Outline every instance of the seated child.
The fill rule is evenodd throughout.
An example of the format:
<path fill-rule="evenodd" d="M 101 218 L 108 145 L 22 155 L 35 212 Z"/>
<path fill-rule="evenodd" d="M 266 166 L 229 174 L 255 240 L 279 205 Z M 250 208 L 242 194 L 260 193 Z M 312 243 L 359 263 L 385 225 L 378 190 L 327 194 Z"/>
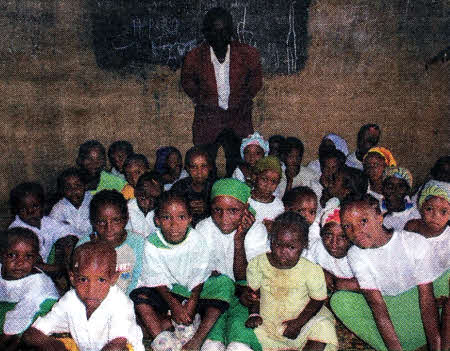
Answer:
<path fill-rule="evenodd" d="M 82 171 L 76 168 L 69 168 L 62 172 L 58 178 L 57 183 L 58 192 L 60 200 L 53 206 L 49 216 L 60 222 L 71 225 L 77 232 L 81 236 L 92 233 L 92 227 L 89 220 L 89 209 L 92 198 L 92 194 L 88 191 L 86 191 L 85 178 Z"/>
<path fill-rule="evenodd" d="M 29 229 L 35 233 L 39 240 L 39 254 L 41 258 L 38 264 L 41 269 L 47 271 L 47 266 L 41 262 L 48 262 L 49 257 L 53 246 L 59 239 L 71 236 L 78 235 L 78 232 L 71 226 L 58 221 L 53 218 L 48 216 L 44 216 L 45 200 L 45 196 L 43 188 L 39 183 L 30 182 L 26 182 L 18 185 L 11 190 L 10 195 L 10 205 L 15 218 L 13 222 L 9 225 L 9 228 L 21 227 Z"/>
<path fill-rule="evenodd" d="M 250 206 L 256 211 L 256 220 L 264 222 L 266 225 L 270 225 L 270 223 L 275 217 L 284 212 L 284 206 L 282 201 L 273 195 L 273 194 L 279 183 L 282 173 L 280 161 L 276 156 L 266 156 L 257 161 L 254 167 L 254 184 L 249 201 Z"/>
<path fill-rule="evenodd" d="M 357 136 L 357 148 L 355 152 L 348 154 L 346 164 L 349 167 L 361 170 L 363 170 L 363 157 L 365 156 L 369 149 L 376 147 L 379 141 L 381 133 L 380 127 L 375 124 L 364 124 L 360 129 Z"/>
<path fill-rule="evenodd" d="M 335 134 L 331 133 L 324 136 L 319 146 L 318 152 L 319 158 L 321 153 L 325 153 L 331 150 L 337 150 L 343 153 L 346 159 L 348 153 L 348 149 L 347 142 L 341 137 Z M 311 169 L 320 175 L 321 173 L 321 167 L 320 160 L 316 159 L 308 163 L 307 167 Z"/>
<path fill-rule="evenodd" d="M 352 244 L 343 231 L 340 222 L 340 202 L 336 197 L 328 201 L 324 210 L 321 216 L 320 225 L 320 232 L 321 240 L 316 240 L 310 243 L 305 258 L 321 266 L 324 270 L 328 291 L 341 290 L 352 290 L 357 291 L 358 287 L 357 282 L 348 263 L 347 256 L 348 251 Z"/>
<path fill-rule="evenodd" d="M 383 199 L 381 203 L 381 210 L 384 215 L 384 219 L 383 224 L 387 229 L 402 230 L 407 222 L 411 219 L 416 218 L 420 218 L 420 214 L 414 203 L 411 202 L 408 195 L 412 187 L 412 175 L 406 168 L 396 167 L 386 167 L 383 173 L 383 185 L 382 189 Z"/>
<path fill-rule="evenodd" d="M 183 344 L 186 350 L 197 350 L 220 315 L 228 306 L 227 302 L 221 301 L 214 286 L 219 282 L 216 277 L 208 279 L 211 273 L 210 264 L 210 253 L 201 235 L 194 229 L 190 227 L 191 216 L 188 204 L 185 198 L 172 193 L 163 193 L 155 211 L 155 220 L 159 228 L 149 236 L 145 248 L 144 261 L 142 273 L 137 289 L 131 295 L 144 328 L 153 339 L 152 349 L 157 351 L 179 350 Z M 175 332 L 168 331 L 172 326 L 172 322 L 175 327 Z M 202 321 L 197 312 L 202 314 Z M 166 314 L 170 309 L 171 315 Z"/>
<path fill-rule="evenodd" d="M 142 331 L 137 324 L 133 305 L 131 301 L 119 288 L 114 285 L 118 277 L 116 270 L 116 252 L 107 242 L 90 242 L 77 247 L 74 252 L 70 272 L 70 277 L 73 288 L 60 299 L 46 316 L 38 318 L 24 334 L 24 340 L 28 345 L 45 350 L 78 350 L 82 351 L 95 350 L 125 350 L 144 351 Z M 49 335 L 53 333 L 70 333 L 72 338 L 56 338 Z"/>
<path fill-rule="evenodd" d="M 308 241 L 310 245 L 316 240 L 320 240 L 320 227 L 318 221 L 320 217 L 320 213 L 318 213 L 318 203 L 316 194 L 311 188 L 300 186 L 292 189 L 284 195 L 283 199 L 285 211 L 292 211 L 298 213 L 305 219 L 309 226 L 309 234 Z M 302 254 L 305 255 L 307 251 L 306 247 Z"/>
<path fill-rule="evenodd" d="M 152 171 L 153 172 L 147 172 L 140 176 L 135 188 L 135 198 L 128 200 L 128 207 L 129 219 L 125 229 L 131 231 L 144 237 L 146 237 L 156 230 L 156 226 L 154 222 L 154 208 L 159 197 L 163 191 L 161 178 L 156 172 Z"/>
<path fill-rule="evenodd" d="M 122 191 L 122 193 L 127 201 L 128 200 L 134 198 L 134 189 L 140 176 L 150 170 L 150 165 L 145 155 L 135 153 L 128 156 L 123 165 L 123 170 L 126 179 L 128 183 Z"/>
<path fill-rule="evenodd" d="M 6 231 L 1 236 L 2 244 L 0 248 L 1 261 L 0 268 L 1 273 L 0 280 L 0 345 L 6 350 L 16 350 L 20 342 L 21 335 L 32 323 L 37 317 L 48 312 L 59 297 L 58 293 L 51 279 L 46 275 L 36 270 L 35 265 L 39 256 L 39 241 L 37 237 L 31 230 L 24 228 L 14 228 Z"/>
<path fill-rule="evenodd" d="M 240 147 L 241 161 L 240 165 L 233 171 L 232 177 L 246 183 L 250 186 L 252 185 L 253 177 L 253 168 L 258 160 L 265 156 L 267 156 L 269 151 L 269 143 L 257 132 L 243 139 Z"/>
<path fill-rule="evenodd" d="M 221 274 L 218 278 L 222 279 L 218 287 L 223 295 L 222 301 L 228 301 L 229 307 L 219 318 L 203 343 L 202 351 L 215 351 L 228 349 L 232 350 L 236 347 L 247 349 L 252 346 L 255 350 L 261 350 L 253 331 L 244 325 L 248 315 L 247 307 L 241 304 L 239 299 L 246 304 L 246 292 L 245 283 L 247 262 L 257 255 L 268 251 L 268 239 L 266 227 L 260 222 L 255 222 L 255 216 L 250 212 L 248 201 L 250 194 L 250 189 L 245 183 L 233 178 L 225 178 L 214 183 L 211 193 L 211 216 L 200 222 L 196 229 L 201 233 L 211 252 L 211 270 L 216 274 Z"/>
<path fill-rule="evenodd" d="M 369 150 L 363 159 L 364 173 L 368 177 L 369 181 L 369 187 L 367 193 L 371 195 L 381 202 L 383 197 L 382 193 L 383 181 L 383 172 L 386 167 L 395 167 L 397 164 L 392 154 L 388 149 L 381 147 L 374 147 Z"/>
<path fill-rule="evenodd" d="M 185 158 L 185 167 L 189 174 L 189 177 L 179 180 L 172 186 L 171 191 L 179 195 L 185 196 L 188 200 L 192 213 L 192 226 L 195 227 L 198 222 L 209 216 L 210 212 L 209 199 L 212 186 L 214 182 L 212 171 L 214 167 L 209 153 L 202 146 L 194 146 L 187 151 Z"/>
<path fill-rule="evenodd" d="M 90 241 L 97 241 L 106 242 L 112 246 L 117 251 L 117 270 L 119 274 L 116 284 L 122 291 L 128 295 L 135 288 L 142 269 L 143 251 L 145 238 L 144 237 L 125 229 L 128 219 L 128 213 L 127 202 L 121 194 L 114 190 L 103 190 L 95 195 L 91 201 L 90 212 L 90 218 L 94 233 L 83 237 L 77 244 L 77 246 Z"/>
<path fill-rule="evenodd" d="M 126 181 L 105 171 L 106 161 L 106 152 L 104 147 L 98 140 L 90 140 L 80 145 L 78 156 L 76 162 L 77 166 L 86 172 L 86 188 L 94 195 L 95 193 L 105 189 L 114 189 L 118 191 L 122 191 L 127 183 Z"/>
<path fill-rule="evenodd" d="M 130 142 L 124 140 L 120 140 L 112 143 L 108 150 L 108 157 L 111 167 L 111 174 L 112 174 L 124 180 L 125 180 L 125 176 L 123 172 L 123 165 L 125 161 L 128 156 L 134 153 L 133 146 Z"/>
<path fill-rule="evenodd" d="M 279 197 L 282 198 L 284 194 L 293 188 L 300 186 L 306 186 L 311 187 L 312 183 L 320 178 L 319 174 L 307 167 L 302 166 L 301 163 L 303 158 L 304 148 L 302 141 L 294 137 L 288 137 L 282 145 L 281 150 L 281 159 L 284 163 L 286 167 L 285 173 L 282 176 L 279 187 Z"/>
<path fill-rule="evenodd" d="M 383 217 L 377 203 L 373 204 L 368 197 L 349 199 L 341 205 L 341 224 L 345 233 L 354 244 L 348 251 L 348 261 L 361 289 L 362 294 L 351 292 L 339 291 L 332 295 L 330 304 L 337 317 L 355 334 L 376 350 L 414 350 L 426 344 L 433 350 L 440 350 L 440 339 L 438 321 L 438 312 L 433 292 L 433 280 L 445 282 L 434 287 L 437 294 L 445 292 L 448 296 L 448 275 L 437 265 L 430 243 L 420 234 L 404 231 L 389 231 L 383 225 Z"/>
<path fill-rule="evenodd" d="M 183 167 L 182 158 L 181 152 L 176 148 L 172 146 L 158 148 L 156 155 L 156 159 L 155 163 L 154 170 L 161 175 L 164 185 L 164 191 L 169 191 L 175 182 L 181 179 L 188 177 L 189 175 Z"/>
<path fill-rule="evenodd" d="M 280 135 L 273 135 L 269 138 L 268 143 L 269 141 L 269 151 L 268 155 L 274 156 L 279 158 L 281 157 L 280 153 L 280 149 L 282 144 L 285 140 L 285 137 Z"/>
<path fill-rule="evenodd" d="M 327 292 L 324 274 L 321 267 L 301 257 L 302 250 L 308 246 L 308 223 L 297 213 L 288 211 L 278 216 L 275 220 L 270 233 L 270 252 L 261 254 L 250 261 L 247 268 L 247 280 L 253 304 L 249 308 L 251 313 L 246 323 L 247 327 L 256 328 L 255 333 L 261 345 L 263 350 L 283 350 L 287 349 L 306 350 L 337 350 L 338 344 L 333 314 L 323 305 L 327 297 Z"/>

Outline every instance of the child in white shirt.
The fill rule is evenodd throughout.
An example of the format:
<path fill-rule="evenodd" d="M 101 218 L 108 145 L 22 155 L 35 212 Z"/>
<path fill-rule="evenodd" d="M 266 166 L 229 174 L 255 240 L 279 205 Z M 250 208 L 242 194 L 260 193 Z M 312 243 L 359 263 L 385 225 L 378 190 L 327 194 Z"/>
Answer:
<path fill-rule="evenodd" d="M 73 350 L 77 349 L 81 351 L 96 350 L 130 350 L 130 346 L 136 351 L 144 351 L 142 340 L 142 332 L 136 321 L 133 304 L 129 298 L 114 285 L 118 277 L 116 270 L 116 251 L 106 242 L 90 242 L 77 247 L 74 252 L 70 276 L 71 281 L 74 288 L 64 295 L 46 316 L 39 318 L 24 335 L 24 340 L 28 345 L 48 350 Z M 49 336 L 53 333 L 70 333 L 73 339 L 57 339 Z"/>

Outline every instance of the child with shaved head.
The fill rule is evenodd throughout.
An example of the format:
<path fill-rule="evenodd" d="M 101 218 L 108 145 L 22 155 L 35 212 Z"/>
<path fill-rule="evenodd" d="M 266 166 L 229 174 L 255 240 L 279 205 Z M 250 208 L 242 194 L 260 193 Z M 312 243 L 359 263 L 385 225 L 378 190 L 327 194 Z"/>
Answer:
<path fill-rule="evenodd" d="M 47 350 L 89 350 L 116 351 L 128 350 L 143 351 L 142 332 L 136 321 L 133 305 L 131 301 L 119 288 L 114 285 L 118 277 L 116 270 L 117 253 L 107 242 L 88 242 L 76 248 L 73 255 L 72 265 L 69 274 L 73 289 L 66 293 L 44 318 L 39 318 L 25 334 L 24 339 L 26 343 L 32 346 Z M 58 339 L 51 337 L 51 333 L 70 333 L 73 339 L 66 338 Z"/>

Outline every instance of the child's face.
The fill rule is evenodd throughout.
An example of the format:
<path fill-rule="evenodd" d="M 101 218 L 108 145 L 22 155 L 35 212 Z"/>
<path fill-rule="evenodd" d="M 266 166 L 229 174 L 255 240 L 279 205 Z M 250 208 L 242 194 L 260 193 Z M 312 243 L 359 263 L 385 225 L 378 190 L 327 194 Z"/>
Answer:
<path fill-rule="evenodd" d="M 181 201 L 170 201 L 162 207 L 158 217 L 155 217 L 155 222 L 161 229 L 161 231 L 165 238 L 168 242 L 173 244 L 177 244 L 181 242 L 186 238 L 187 230 L 193 218 L 190 216 L 185 203 Z"/>
<path fill-rule="evenodd" d="M 335 222 L 331 222 L 326 224 L 322 230 L 321 236 L 323 244 L 330 255 L 336 258 L 342 258 L 346 256 L 349 248 L 352 244 L 351 242 L 345 234 L 340 224 Z"/>
<path fill-rule="evenodd" d="M 372 182 L 381 179 L 383 174 L 383 172 L 386 166 L 386 162 L 382 156 L 372 152 L 367 155 L 367 156 L 364 160 L 363 164 L 365 172 Z"/>
<path fill-rule="evenodd" d="M 236 230 L 241 223 L 241 221 L 247 207 L 247 206 L 240 201 L 230 196 L 216 196 L 211 205 L 211 216 L 214 222 L 218 227 L 224 234 L 229 234 Z"/>
<path fill-rule="evenodd" d="M 116 150 L 111 156 L 113 162 L 113 166 L 120 172 L 122 172 L 123 165 L 128 155 L 127 154 L 124 150 Z"/>
<path fill-rule="evenodd" d="M 368 150 L 377 145 L 379 140 L 380 134 L 379 130 L 376 129 L 372 127 L 365 131 L 365 132 L 360 140 L 358 140 L 357 145 L 359 151 L 363 154 L 367 153 Z"/>
<path fill-rule="evenodd" d="M 310 225 L 313 223 L 316 217 L 317 209 L 317 199 L 311 195 L 305 195 L 303 196 L 299 196 L 291 203 L 286 205 L 286 211 L 293 211 L 298 213 L 305 218 L 306 222 Z"/>
<path fill-rule="evenodd" d="M 146 214 L 154 209 L 156 200 L 161 194 L 161 190 L 160 186 L 156 182 L 156 180 L 154 184 L 152 181 L 145 181 L 143 187 L 143 189 L 135 190 L 135 195 L 137 202 L 138 206 L 143 213 Z"/>
<path fill-rule="evenodd" d="M 434 231 L 441 231 L 447 226 L 450 219 L 450 206 L 449 202 L 445 199 L 440 197 L 433 196 L 422 204 L 421 211 L 422 218 L 425 223 L 429 227 Z"/>
<path fill-rule="evenodd" d="M 276 141 L 274 141 L 269 143 L 269 155 L 272 155 L 278 157 L 280 156 L 280 142 Z"/>
<path fill-rule="evenodd" d="M 116 279 L 109 264 L 103 260 L 95 259 L 85 264 L 80 264 L 76 270 L 70 272 L 70 280 L 78 296 L 85 306 L 89 315 L 97 309 L 108 294 L 110 287 L 115 284 Z"/>
<path fill-rule="evenodd" d="M 90 176 L 94 177 L 95 176 L 99 176 L 101 172 L 104 168 L 106 164 L 106 159 L 104 155 L 99 148 L 91 148 L 85 158 L 80 161 L 80 166 L 88 172 Z"/>
<path fill-rule="evenodd" d="M 388 177 L 383 183 L 383 187 L 382 191 L 388 209 L 395 211 L 403 208 L 404 200 L 407 195 L 409 191 L 409 187 L 405 180 L 394 177 Z"/>
<path fill-rule="evenodd" d="M 253 167 L 256 163 L 257 161 L 263 157 L 264 157 L 265 152 L 264 151 L 260 146 L 255 144 L 252 144 L 245 147 L 243 154 L 244 152 L 244 161 L 248 164 Z"/>
<path fill-rule="evenodd" d="M 276 267 L 282 269 L 288 269 L 293 267 L 297 264 L 301 254 L 306 245 L 302 243 L 299 237 L 299 233 L 294 230 L 297 228 L 287 227 L 281 227 L 276 234 L 275 232 L 271 241 L 271 255 L 276 264 Z"/>
<path fill-rule="evenodd" d="M 357 202 L 349 205 L 341 210 L 341 225 L 347 237 L 356 245 L 361 248 L 367 248 L 376 247 L 378 243 L 376 239 L 377 234 L 383 230 L 383 216 L 372 207 L 369 204 Z"/>
<path fill-rule="evenodd" d="M 94 229 L 97 233 L 100 239 L 110 243 L 114 247 L 121 243 L 125 239 L 127 234 L 125 228 L 128 218 L 123 216 L 120 211 L 119 206 L 112 204 L 105 204 L 98 208 L 96 219 L 92 225 Z"/>
<path fill-rule="evenodd" d="M 40 228 L 41 220 L 44 215 L 44 209 L 43 205 L 38 197 L 34 194 L 26 194 L 20 202 L 18 212 L 19 217 L 26 223 L 31 226 Z"/>
<path fill-rule="evenodd" d="M 199 154 L 200 155 L 195 155 L 191 158 L 189 166 L 187 170 L 192 178 L 193 184 L 203 184 L 207 181 L 211 167 L 208 163 L 206 156 Z"/>
<path fill-rule="evenodd" d="M 80 207 L 84 199 L 85 189 L 85 184 L 81 181 L 79 177 L 75 176 L 69 176 L 65 178 L 64 185 L 64 197 L 68 199 L 76 208 Z"/>
<path fill-rule="evenodd" d="M 339 162 L 337 158 L 329 158 L 325 160 L 324 161 L 321 168 L 321 169 L 323 177 L 329 182 L 333 182 L 337 179 L 339 171 L 340 171 L 340 166 Z"/>
<path fill-rule="evenodd" d="M 299 150 L 295 148 L 292 148 L 290 152 L 287 154 L 285 158 L 285 162 L 286 168 L 290 170 L 290 173 L 295 174 L 295 175 L 299 173 L 301 165 L 302 159 L 302 155 L 301 155 Z"/>
<path fill-rule="evenodd" d="M 124 173 L 127 181 L 133 188 L 135 187 L 140 176 L 146 172 L 147 170 L 146 166 L 141 162 L 135 161 L 137 162 L 132 162 L 124 169 Z"/>
<path fill-rule="evenodd" d="M 169 170 L 170 175 L 176 178 L 180 176 L 182 168 L 182 161 L 178 154 L 174 152 L 173 152 L 168 155 L 167 162 L 167 166 Z"/>
<path fill-rule="evenodd" d="M 7 280 L 15 280 L 23 278 L 29 275 L 38 259 L 38 253 L 33 246 L 31 240 L 17 239 L 10 243 L 2 256 L 2 277 Z"/>
<path fill-rule="evenodd" d="M 259 193 L 264 194 L 271 195 L 276 189 L 280 181 L 280 174 L 275 171 L 271 170 L 266 170 L 257 175 L 256 180 L 255 188 Z"/>

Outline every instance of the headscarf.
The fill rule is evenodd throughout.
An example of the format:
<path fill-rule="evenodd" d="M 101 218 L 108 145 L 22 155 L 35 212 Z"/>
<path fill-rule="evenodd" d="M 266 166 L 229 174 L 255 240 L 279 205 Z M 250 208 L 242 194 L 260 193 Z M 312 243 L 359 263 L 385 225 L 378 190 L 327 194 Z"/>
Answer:
<path fill-rule="evenodd" d="M 217 181 L 213 184 L 211 192 L 211 200 L 218 196 L 230 196 L 245 204 L 247 203 L 250 196 L 251 189 L 248 185 L 234 178 L 225 178 Z"/>
<path fill-rule="evenodd" d="M 411 172 L 407 169 L 402 167 L 386 167 L 384 170 L 382 179 L 384 180 L 390 177 L 394 177 L 396 178 L 403 179 L 408 185 L 411 190 L 412 186 L 413 180 Z"/>
<path fill-rule="evenodd" d="M 335 197 L 327 201 L 327 202 L 323 211 L 320 219 L 320 223 L 322 228 L 328 223 L 331 222 L 335 222 L 339 224 L 341 223 L 340 216 L 340 203 L 339 199 Z"/>
<path fill-rule="evenodd" d="M 392 154 L 389 150 L 383 147 L 374 147 L 370 149 L 369 150 L 363 158 L 363 161 L 369 154 L 370 153 L 376 153 L 380 155 L 385 159 L 386 165 L 390 167 L 393 166 L 397 166 L 397 163 Z"/>
<path fill-rule="evenodd" d="M 244 159 L 244 150 L 247 146 L 252 145 L 257 145 L 261 147 L 264 151 L 264 155 L 267 156 L 269 151 L 269 142 L 265 140 L 264 139 L 262 135 L 261 135 L 257 132 L 256 132 L 251 135 L 250 135 L 246 138 L 243 139 L 241 144 L 240 149 L 241 158 Z"/>
<path fill-rule="evenodd" d="M 282 174 L 281 162 L 277 157 L 273 156 L 266 156 L 257 161 L 254 168 L 258 174 L 263 172 L 267 170 L 271 170 L 277 172 L 280 176 L 281 178 Z"/>
<path fill-rule="evenodd" d="M 435 196 L 443 198 L 450 202 L 450 183 L 435 180 L 431 180 L 426 183 L 420 195 L 418 202 L 420 209 L 424 202 L 430 198 Z"/>
<path fill-rule="evenodd" d="M 327 139 L 333 142 L 337 150 L 341 151 L 346 156 L 348 156 L 349 153 L 347 144 L 345 140 L 341 137 L 335 134 L 331 133 L 323 137 L 323 139 Z"/>

